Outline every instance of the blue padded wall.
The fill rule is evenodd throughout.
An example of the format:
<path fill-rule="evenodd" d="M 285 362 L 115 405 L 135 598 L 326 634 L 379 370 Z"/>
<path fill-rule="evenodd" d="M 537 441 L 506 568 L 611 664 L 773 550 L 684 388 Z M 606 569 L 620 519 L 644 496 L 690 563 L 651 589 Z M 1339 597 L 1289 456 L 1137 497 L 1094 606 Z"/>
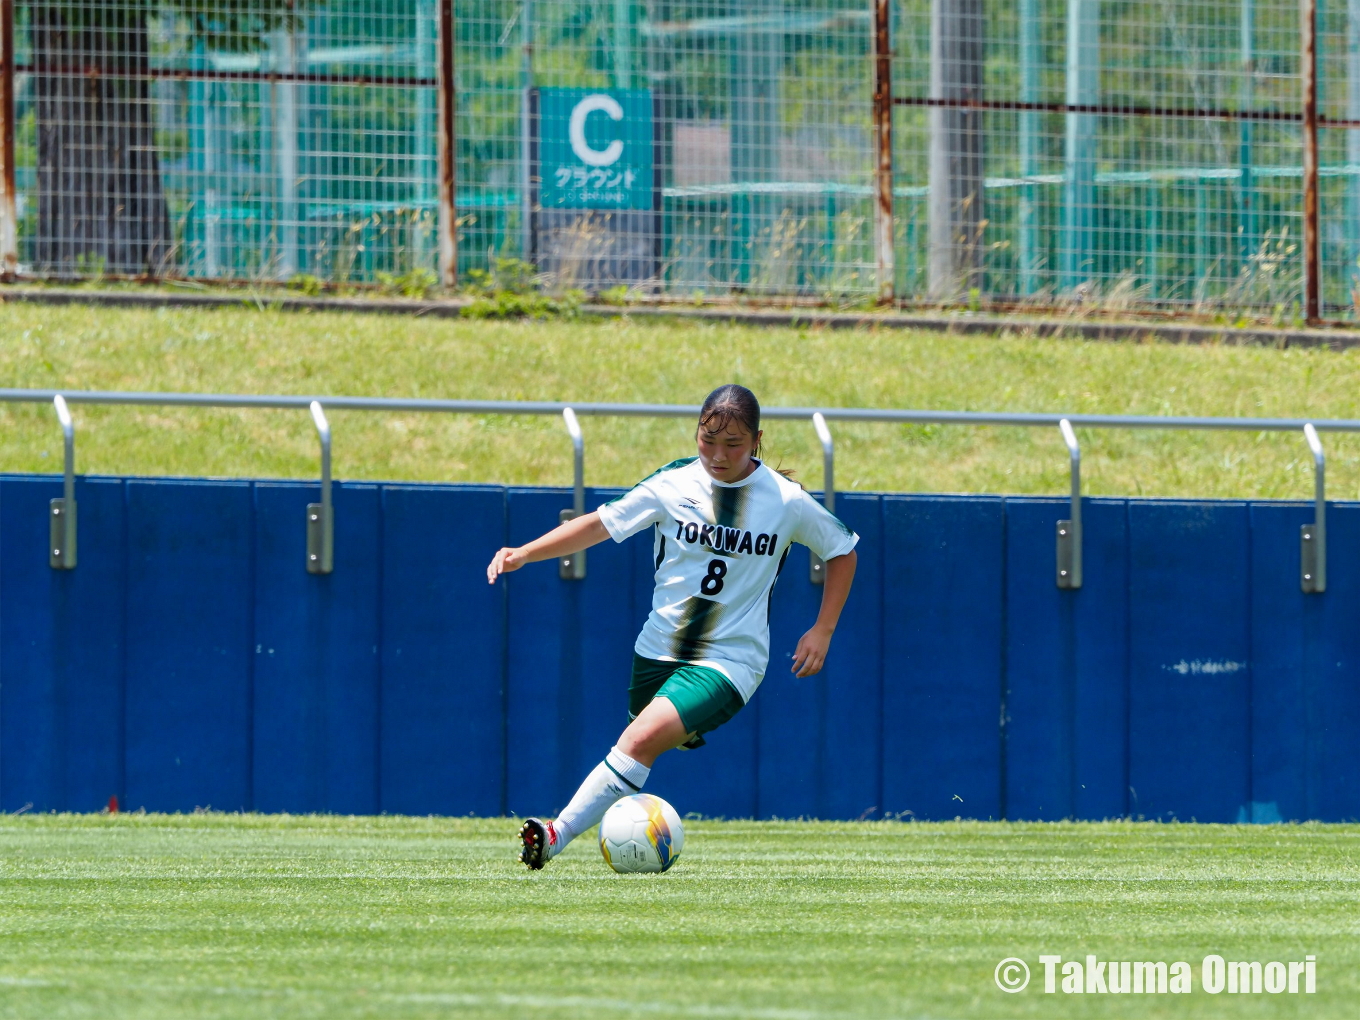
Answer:
<path fill-rule="evenodd" d="M 1138 500 L 1129 503 L 1130 694 L 1129 715 L 1129 760 L 1130 812 L 1151 819 L 1214 822 L 1234 821 L 1250 798 L 1250 512 L 1242 503 L 1197 504 Z"/>
<path fill-rule="evenodd" d="M 884 497 L 883 502 L 883 755 L 883 810 L 890 815 L 920 819 L 1001 817 L 1001 735 L 999 714 L 1003 687 L 1005 504 L 997 497 Z"/>
<path fill-rule="evenodd" d="M 1074 591 L 1056 587 L 1056 522 L 1071 515 L 1067 500 L 1008 499 L 1005 576 L 1007 693 L 1004 707 L 1006 817 L 1020 819 L 1101 818 L 1123 816 L 1127 810 L 1127 667 L 1128 663 L 1127 506 L 1122 500 L 1083 500 L 1083 587 Z"/>
<path fill-rule="evenodd" d="M 253 549 L 254 515 L 252 484 L 236 482 L 133 480 L 126 483 L 126 804 L 157 811 L 191 811 L 197 807 L 233 811 L 252 807 L 252 660 L 254 565 Z M 91 543 L 83 538 L 79 544 L 82 562 Z M 91 516 L 82 510 L 81 525 Z"/>
<path fill-rule="evenodd" d="M 883 500 L 875 495 L 842 493 L 837 496 L 836 513 L 860 536 L 855 584 L 833 641 L 832 654 L 824 673 L 826 688 L 823 761 L 815 815 L 826 818 L 872 818 L 881 815 L 883 800 L 881 759 L 883 748 Z M 806 617 L 795 623 L 795 630 L 805 626 Z M 810 607 L 815 619 L 816 607 Z"/>
<path fill-rule="evenodd" d="M 124 731 L 125 535 L 124 488 L 118 481 L 77 479 L 79 570 L 52 571 L 47 547 L 49 501 L 62 495 L 59 479 L 9 478 L 0 481 L 0 804 L 9 809 L 96 811 L 124 793 Z"/>
<path fill-rule="evenodd" d="M 493 815 L 504 811 L 505 718 L 504 667 L 506 655 L 505 590 L 486 584 L 485 567 L 491 553 L 505 543 L 506 497 L 503 489 L 490 487 L 388 486 L 383 490 L 380 628 L 381 644 L 379 803 L 383 812 L 411 814 Z"/>
<path fill-rule="evenodd" d="M 825 668 L 819 675 L 799 679 L 790 670 L 798 639 L 816 621 L 822 590 L 809 582 L 809 554 L 801 547 L 794 547 L 773 598 L 770 666 L 753 707 L 759 706 L 759 786 L 757 814 L 766 817 L 856 818 L 875 815 L 879 809 L 882 701 L 881 616 L 882 503 L 876 495 L 838 494 L 836 513 L 859 534 L 857 575 Z"/>
<path fill-rule="evenodd" d="M 820 589 L 809 583 L 810 557 L 804 546 L 794 546 L 786 560 L 771 601 L 770 656 L 766 676 L 757 695 L 743 713 L 756 709 L 756 800 L 752 815 L 789 818 L 822 816 L 827 750 L 828 689 L 838 673 L 844 677 L 847 657 L 838 656 L 820 674 L 799 679 L 791 670 L 796 643 L 816 618 Z M 714 732 L 713 741 L 722 740 L 722 729 Z"/>
<path fill-rule="evenodd" d="M 651 605 L 652 534 L 590 549 L 585 581 L 561 581 L 555 563 L 535 564 L 488 586 L 484 567 L 500 544 L 522 542 L 554 526 L 571 495 L 560 489 L 346 483 L 335 485 L 335 572 L 323 577 L 305 572 L 305 505 L 319 497 L 315 483 L 79 478 L 79 567 L 56 572 L 47 564 L 48 501 L 61 493 L 55 477 L 0 476 L 0 810 L 99 810 L 115 795 L 126 808 L 463 814 L 554 813 L 625 726 L 633 641 Z M 699 751 L 663 755 L 648 786 L 687 813 L 729 817 L 1076 818 L 1134 817 L 1212 821 L 1360 819 L 1360 570 L 1360 505 L 1329 506 L 1329 590 L 1320 596 L 1299 591 L 1299 528 L 1313 513 L 1302 504 L 1086 499 L 1083 588 L 1064 592 L 1055 586 L 1055 522 L 1070 512 L 1065 499 L 838 494 L 837 512 L 861 535 L 857 578 L 823 673 L 799 679 L 788 671 L 798 639 L 816 618 L 822 589 L 809 583 L 807 550 L 795 546 L 772 595 L 770 670 L 757 697 Z M 614 493 L 590 490 L 591 508 Z"/>
<path fill-rule="evenodd" d="M 1360 557 L 1360 507 L 1328 506 L 1328 579 L 1326 595 L 1302 594 L 1299 585 L 1299 528 L 1313 519 L 1312 507 L 1254 505 L 1252 511 L 1251 592 L 1251 702 L 1252 800 L 1247 811 L 1253 821 L 1302 818 L 1336 821 L 1360 818 L 1360 685 L 1356 682 L 1360 653 L 1360 631 L 1353 622 L 1360 611 L 1360 578 L 1345 567 Z"/>
<path fill-rule="evenodd" d="M 253 806 L 260 811 L 327 811 L 341 813 L 376 813 L 379 809 L 380 630 L 379 603 L 381 574 L 382 494 L 378 486 L 349 484 L 334 487 L 335 569 L 329 576 L 306 573 L 305 506 L 320 499 L 317 485 L 258 483 L 255 489 L 254 689 L 253 708 Z"/>

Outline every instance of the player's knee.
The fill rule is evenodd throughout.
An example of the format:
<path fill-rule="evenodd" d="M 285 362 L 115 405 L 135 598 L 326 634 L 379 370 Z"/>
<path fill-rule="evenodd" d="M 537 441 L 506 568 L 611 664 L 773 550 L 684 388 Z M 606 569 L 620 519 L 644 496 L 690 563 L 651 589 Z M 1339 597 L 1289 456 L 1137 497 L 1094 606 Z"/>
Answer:
<path fill-rule="evenodd" d="M 678 736 L 666 725 L 649 725 L 639 726 L 635 723 L 629 727 L 620 738 L 617 745 L 623 753 L 643 764 L 649 765 L 662 753 L 673 748 L 686 739 L 687 735 Z"/>
<path fill-rule="evenodd" d="M 631 725 L 618 741 L 618 748 L 624 753 L 637 760 L 647 756 L 654 756 L 662 751 L 660 736 L 654 728 Z"/>

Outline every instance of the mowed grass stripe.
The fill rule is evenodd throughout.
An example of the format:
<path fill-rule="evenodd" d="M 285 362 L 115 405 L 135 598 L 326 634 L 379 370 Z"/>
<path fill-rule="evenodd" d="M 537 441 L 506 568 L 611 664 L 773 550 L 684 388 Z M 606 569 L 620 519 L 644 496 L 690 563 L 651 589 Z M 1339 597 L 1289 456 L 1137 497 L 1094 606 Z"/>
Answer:
<path fill-rule="evenodd" d="M 895 331 L 772 329 L 674 321 L 485 322 L 227 309 L 210 311 L 46 307 L 0 304 L 0 381 L 14 387 L 638 402 L 695 403 L 720 382 L 738 381 L 752 387 L 766 404 L 1055 412 L 1360 418 L 1360 351 L 1282 350 L 1254 347 L 1125 344 Z M 317 438 L 305 412 L 77 406 L 79 471 L 110 474 L 312 478 L 317 472 Z M 336 476 L 345 479 L 570 484 L 572 460 L 565 430 L 557 418 L 333 412 Z M 837 424 L 837 486 L 844 490 L 1067 493 L 1067 453 L 1056 430 Z M 1312 461 L 1300 434 L 1081 430 L 1084 484 L 1091 494 L 1200 497 L 1312 498 Z M 678 420 L 586 419 L 588 483 L 623 487 L 692 449 L 693 423 Z M 51 407 L 0 406 L 0 471 L 59 471 L 61 439 Z M 767 457 L 815 488 L 821 485 L 821 451 L 810 424 L 773 422 L 766 429 Z M 1360 437 L 1326 435 L 1330 496 L 1360 499 Z"/>
<path fill-rule="evenodd" d="M 39 816 L 0 819 L 0 1017 L 594 1017 L 603 1014 L 760 1017 L 1349 1016 L 1360 994 L 1360 827 L 1312 825 L 1260 827 L 1130 824 L 687 822 L 687 849 L 668 876 L 614 876 L 587 837 L 542 873 L 530 874 L 513 862 L 515 822 L 507 820 L 206 815 Z M 1079 958 L 1188 960 L 1197 970 L 1205 952 L 1265 961 L 1319 954 L 1319 994 L 1309 997 L 1044 997 L 1037 987 L 1006 997 L 992 983 L 992 969 L 1005 956 L 1021 956 L 1036 970 L 1043 951 Z"/>

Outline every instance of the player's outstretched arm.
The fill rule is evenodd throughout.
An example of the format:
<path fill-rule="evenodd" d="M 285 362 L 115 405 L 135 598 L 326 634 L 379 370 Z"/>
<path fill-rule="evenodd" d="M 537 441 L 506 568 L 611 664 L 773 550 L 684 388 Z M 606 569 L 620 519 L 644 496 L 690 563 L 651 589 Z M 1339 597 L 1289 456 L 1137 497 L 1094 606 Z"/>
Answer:
<path fill-rule="evenodd" d="M 610 537 L 597 512 L 592 512 L 560 525 L 548 533 L 520 547 L 503 547 L 496 553 L 487 569 L 488 583 L 494 584 L 498 576 L 518 569 L 525 564 L 570 555 L 600 543 Z"/>
<path fill-rule="evenodd" d="M 853 551 L 827 561 L 822 600 L 818 618 L 814 626 L 801 637 L 797 645 L 791 669 L 799 678 L 819 673 L 824 664 L 832 637 L 851 587 L 857 563 L 857 552 Z"/>

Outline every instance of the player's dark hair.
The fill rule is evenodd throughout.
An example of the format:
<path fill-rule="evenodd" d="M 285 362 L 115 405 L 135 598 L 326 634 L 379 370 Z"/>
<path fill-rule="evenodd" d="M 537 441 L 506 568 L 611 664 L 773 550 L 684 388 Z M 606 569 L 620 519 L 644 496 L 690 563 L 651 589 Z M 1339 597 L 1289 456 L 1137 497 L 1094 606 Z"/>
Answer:
<path fill-rule="evenodd" d="M 725 384 L 712 391 L 705 400 L 701 408 L 698 421 L 699 428 L 711 433 L 721 432 L 734 422 L 748 432 L 757 443 L 753 455 L 758 457 L 760 453 L 758 434 L 760 430 L 760 406 L 753 392 L 738 384 Z"/>

